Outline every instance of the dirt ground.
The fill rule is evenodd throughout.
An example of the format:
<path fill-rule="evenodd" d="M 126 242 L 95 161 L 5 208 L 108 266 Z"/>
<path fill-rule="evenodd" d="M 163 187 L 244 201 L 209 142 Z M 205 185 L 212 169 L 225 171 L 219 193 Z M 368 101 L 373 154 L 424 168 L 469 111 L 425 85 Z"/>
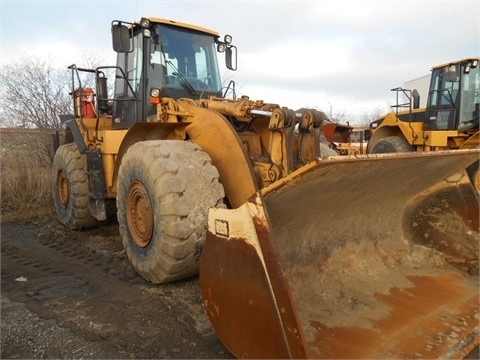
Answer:
<path fill-rule="evenodd" d="M 100 228 L 83 232 L 71 232 L 59 225 L 55 219 L 46 219 L 38 221 L 2 223 L 1 228 L 1 359 L 54 358 L 130 358 L 232 358 L 215 334 L 203 307 L 197 277 L 167 285 L 157 286 L 146 282 L 136 274 L 126 258 L 116 223 Z"/>

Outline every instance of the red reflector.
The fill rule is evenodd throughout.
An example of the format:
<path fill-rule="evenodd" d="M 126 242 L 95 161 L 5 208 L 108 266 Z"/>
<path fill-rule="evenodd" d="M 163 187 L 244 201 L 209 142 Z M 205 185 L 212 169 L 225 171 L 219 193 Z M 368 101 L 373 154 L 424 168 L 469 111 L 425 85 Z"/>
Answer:
<path fill-rule="evenodd" d="M 160 102 L 160 98 L 156 97 L 150 97 L 150 104 L 159 104 Z"/>

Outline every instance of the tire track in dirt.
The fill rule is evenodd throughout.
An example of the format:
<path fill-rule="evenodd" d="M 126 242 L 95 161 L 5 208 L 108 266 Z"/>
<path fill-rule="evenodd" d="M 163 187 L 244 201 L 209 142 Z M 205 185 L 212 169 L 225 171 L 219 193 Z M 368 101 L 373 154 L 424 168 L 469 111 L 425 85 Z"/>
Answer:
<path fill-rule="evenodd" d="M 49 220 L 38 223 L 14 223 L 2 224 L 2 292 L 12 300 L 26 304 L 29 310 L 46 319 L 54 319 L 58 324 L 91 341 L 102 342 L 115 349 L 123 358 L 220 358 L 230 357 L 212 330 L 202 304 L 197 278 L 160 286 L 147 283 L 133 271 L 123 251 L 116 224 L 80 233 L 68 231 Z"/>

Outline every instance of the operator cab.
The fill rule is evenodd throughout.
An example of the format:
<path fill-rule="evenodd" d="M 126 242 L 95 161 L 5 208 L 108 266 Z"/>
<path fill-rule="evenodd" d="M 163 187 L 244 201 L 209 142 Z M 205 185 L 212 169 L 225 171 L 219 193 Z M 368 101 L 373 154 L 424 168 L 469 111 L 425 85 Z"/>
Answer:
<path fill-rule="evenodd" d="M 213 31 L 186 24 L 167 20 L 151 18 L 142 18 L 141 22 L 132 24 L 119 21 L 112 22 L 112 36 L 114 49 L 117 53 L 117 70 L 114 94 L 115 99 L 113 113 L 116 128 L 127 128 L 137 121 L 145 121 L 148 117 L 156 114 L 156 105 L 149 103 L 150 94 L 153 90 L 159 97 L 200 99 L 212 96 L 222 96 L 222 86 L 216 54 L 217 51 L 226 52 L 226 64 L 229 69 L 235 70 L 233 55 L 234 46 L 230 45 L 231 37 L 226 36 L 224 42 L 219 40 L 219 35 Z"/>
<path fill-rule="evenodd" d="M 438 66 L 432 69 L 431 81 L 427 103 L 427 108 L 425 121 L 429 130 L 451 130 L 466 131 L 474 128 L 478 129 L 479 123 L 480 81 L 480 67 L 478 63 L 478 59 L 467 59 L 455 63 Z"/>

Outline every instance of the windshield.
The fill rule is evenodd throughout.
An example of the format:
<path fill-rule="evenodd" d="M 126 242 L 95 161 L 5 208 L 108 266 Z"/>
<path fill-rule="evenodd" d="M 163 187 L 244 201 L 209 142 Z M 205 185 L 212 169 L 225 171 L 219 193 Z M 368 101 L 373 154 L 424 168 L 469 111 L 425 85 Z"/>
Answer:
<path fill-rule="evenodd" d="M 478 126 L 478 109 L 480 101 L 480 67 L 476 66 L 468 71 L 463 70 L 461 73 L 462 78 L 461 81 L 460 104 L 459 131 L 463 128 L 474 126 Z"/>
<path fill-rule="evenodd" d="M 217 92 L 221 90 L 221 84 L 217 61 L 215 44 L 213 35 L 206 34 L 187 29 L 161 24 L 152 27 L 153 43 L 151 47 L 150 62 L 151 66 L 159 76 L 165 77 L 165 81 L 168 87 L 173 88 L 184 88 L 193 93 L 205 91 L 212 92 Z"/>
<path fill-rule="evenodd" d="M 432 72 L 432 79 L 430 88 L 428 106 L 429 110 L 428 119 L 430 123 L 434 120 L 436 129 L 445 130 L 455 130 L 464 131 L 474 127 L 478 127 L 478 114 L 480 83 L 480 67 L 471 60 L 436 68 Z"/>

